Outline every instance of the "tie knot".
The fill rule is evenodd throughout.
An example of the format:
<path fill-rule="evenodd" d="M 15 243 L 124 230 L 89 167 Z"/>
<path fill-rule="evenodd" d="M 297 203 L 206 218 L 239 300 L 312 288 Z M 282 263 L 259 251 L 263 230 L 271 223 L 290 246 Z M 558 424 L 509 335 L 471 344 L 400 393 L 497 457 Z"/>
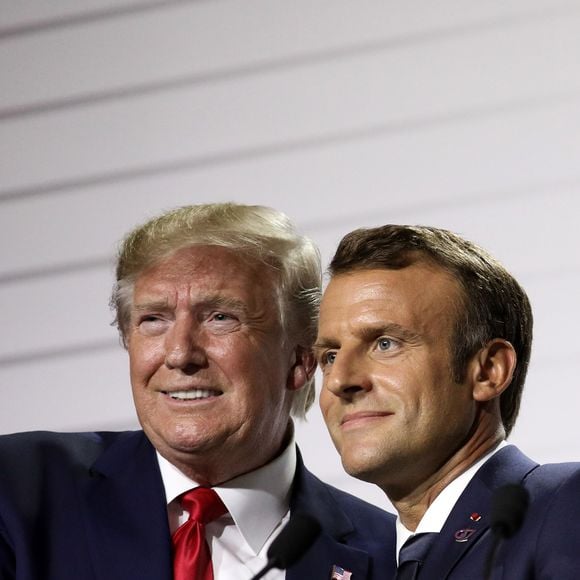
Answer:
<path fill-rule="evenodd" d="M 425 559 L 438 534 L 434 532 L 415 534 L 406 541 L 401 549 L 399 556 L 399 565 L 401 566 L 407 562 L 418 562 L 422 563 Z"/>
<path fill-rule="evenodd" d="M 190 515 L 190 519 L 194 520 L 202 524 L 209 523 L 224 514 L 227 510 L 225 506 L 215 491 L 211 488 L 199 487 L 186 492 L 182 497 L 182 506 Z"/>

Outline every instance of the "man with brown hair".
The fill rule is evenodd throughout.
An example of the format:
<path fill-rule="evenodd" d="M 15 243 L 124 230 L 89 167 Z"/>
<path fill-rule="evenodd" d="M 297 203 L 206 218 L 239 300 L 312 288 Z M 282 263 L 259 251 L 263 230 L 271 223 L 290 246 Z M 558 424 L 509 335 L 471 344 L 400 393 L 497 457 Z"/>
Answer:
<path fill-rule="evenodd" d="M 315 360 L 312 352 L 321 279 L 318 252 L 310 240 L 298 234 L 286 216 L 267 207 L 227 204 L 187 206 L 158 216 L 132 231 L 121 245 L 112 302 L 123 342 L 128 352 L 133 396 L 142 431 L 114 433 L 26 433 L 0 437 L 0 579 L 13 580 L 249 580 L 267 563 L 270 544 L 294 513 L 305 512 L 319 521 L 323 532 L 303 558 L 287 569 L 268 572 L 267 580 L 327 580 L 334 572 L 353 580 L 380 580 L 393 561 L 391 515 L 321 482 L 305 468 L 295 443 L 293 416 L 302 417 L 313 401 Z"/>
<path fill-rule="evenodd" d="M 574 544 L 580 539 L 580 464 L 538 466 L 506 441 L 518 413 L 532 342 L 532 314 L 527 295 L 514 278 L 484 250 L 448 231 L 427 227 L 391 225 L 353 231 L 342 239 L 329 268 L 331 278 L 322 300 L 315 352 L 324 377 L 320 402 L 323 415 L 347 473 L 380 486 L 397 509 L 397 578 L 482 579 L 486 565 L 493 567 L 493 578 L 578 578 L 580 555 Z M 502 544 L 494 562 L 491 553 L 490 511 L 494 492 L 507 484 L 517 484 L 517 498 L 507 504 L 522 500 L 522 515 L 527 497 L 531 503 L 521 530 Z"/>

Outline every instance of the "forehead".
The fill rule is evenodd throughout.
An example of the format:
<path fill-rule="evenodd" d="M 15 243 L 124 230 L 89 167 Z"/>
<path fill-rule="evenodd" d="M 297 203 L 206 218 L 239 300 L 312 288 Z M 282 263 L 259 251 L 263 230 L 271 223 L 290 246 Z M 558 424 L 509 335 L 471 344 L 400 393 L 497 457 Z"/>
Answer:
<path fill-rule="evenodd" d="M 187 287 L 195 291 L 223 292 L 227 293 L 246 292 L 274 292 L 274 272 L 264 264 L 230 249 L 217 246 L 193 246 L 178 250 L 143 272 L 137 278 L 135 284 L 135 295 L 162 292 L 169 288 Z"/>
<path fill-rule="evenodd" d="M 426 263 L 418 262 L 399 270 L 379 269 L 360 270 L 337 275 L 331 279 L 322 299 L 320 314 L 320 323 L 321 331 L 331 328 L 379 323 L 387 324 L 394 323 L 417 331 L 432 332 L 442 331 L 453 324 L 462 295 L 457 282 L 442 268 Z"/>

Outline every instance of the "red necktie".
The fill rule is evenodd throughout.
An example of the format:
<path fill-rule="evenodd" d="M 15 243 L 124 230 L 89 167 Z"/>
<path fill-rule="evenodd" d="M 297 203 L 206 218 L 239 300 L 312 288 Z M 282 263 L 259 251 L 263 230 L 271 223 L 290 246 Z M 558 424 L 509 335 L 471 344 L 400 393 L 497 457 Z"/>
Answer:
<path fill-rule="evenodd" d="M 223 503 L 213 489 L 209 488 L 198 487 L 182 495 L 182 507 L 190 513 L 189 519 L 174 532 L 172 539 L 174 554 L 174 580 L 213 580 L 213 572 L 209 547 L 205 539 L 205 525 L 224 514 L 227 510 Z"/>

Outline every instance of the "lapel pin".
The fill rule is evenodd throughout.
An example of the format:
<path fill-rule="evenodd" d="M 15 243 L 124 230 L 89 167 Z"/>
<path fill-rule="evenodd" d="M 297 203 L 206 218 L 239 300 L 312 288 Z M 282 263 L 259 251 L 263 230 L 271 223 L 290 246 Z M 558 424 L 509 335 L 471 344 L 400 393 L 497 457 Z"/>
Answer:
<path fill-rule="evenodd" d="M 473 522 L 478 522 L 481 520 L 481 516 L 479 513 L 475 512 L 474 512 L 470 515 L 470 520 L 475 521 Z"/>
<path fill-rule="evenodd" d="M 454 535 L 455 541 L 458 542 L 467 542 L 471 536 L 475 533 L 474 529 L 467 528 L 465 529 L 461 529 L 456 531 Z"/>
<path fill-rule="evenodd" d="M 333 565 L 330 580 L 350 580 L 353 572 L 348 571 L 341 567 L 337 565 Z"/>

